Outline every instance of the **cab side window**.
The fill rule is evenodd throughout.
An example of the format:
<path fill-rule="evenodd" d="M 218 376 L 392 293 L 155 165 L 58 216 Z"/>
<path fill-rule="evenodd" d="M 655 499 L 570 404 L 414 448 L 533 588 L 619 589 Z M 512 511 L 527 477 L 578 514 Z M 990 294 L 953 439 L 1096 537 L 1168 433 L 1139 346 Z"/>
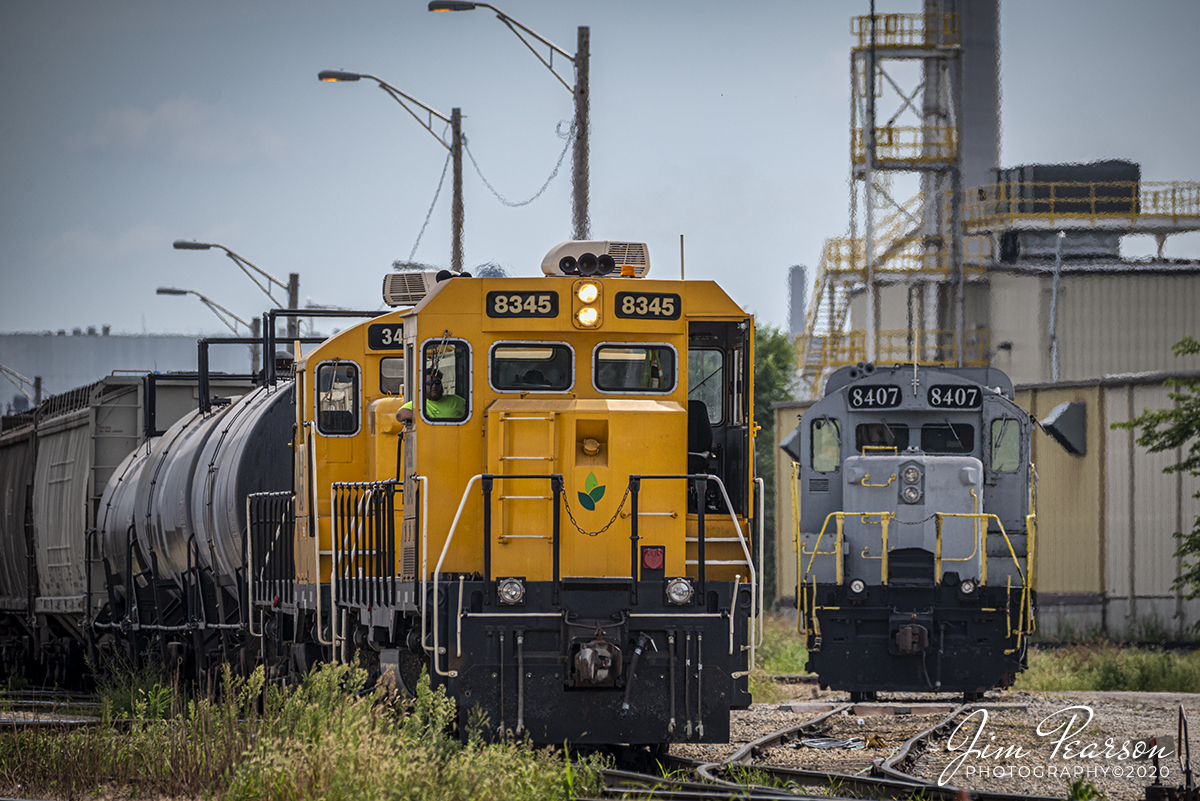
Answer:
<path fill-rule="evenodd" d="M 317 408 L 317 425 L 319 433 L 327 435 L 351 435 L 359 430 L 360 373 L 356 364 L 335 361 L 319 365 L 316 370 Z"/>
<path fill-rule="evenodd" d="M 421 362 L 422 384 L 418 395 L 423 418 L 429 423 L 458 423 L 466 420 L 470 417 L 471 380 L 470 346 L 464 341 L 432 340 L 424 345 Z"/>
<path fill-rule="evenodd" d="M 688 353 L 688 402 L 697 401 L 704 403 L 710 425 L 718 425 L 724 420 L 724 353 L 718 349 L 691 349 Z"/>
<path fill-rule="evenodd" d="M 1006 418 L 992 420 L 991 427 L 990 466 L 993 471 L 1002 472 L 1016 472 L 1020 467 L 1020 425 L 1017 419 Z"/>
<path fill-rule="evenodd" d="M 811 462 L 813 470 L 819 472 L 834 472 L 839 468 L 841 458 L 840 428 L 839 421 L 826 417 L 811 421 Z"/>

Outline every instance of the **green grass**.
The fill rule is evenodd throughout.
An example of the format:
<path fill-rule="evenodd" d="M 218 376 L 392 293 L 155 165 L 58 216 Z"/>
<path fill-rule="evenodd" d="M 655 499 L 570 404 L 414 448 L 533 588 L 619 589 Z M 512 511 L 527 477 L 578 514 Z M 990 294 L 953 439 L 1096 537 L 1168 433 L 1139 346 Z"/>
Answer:
<path fill-rule="evenodd" d="M 795 622 L 781 616 L 767 615 L 764 619 L 764 637 L 762 646 L 757 650 L 755 669 L 749 677 L 750 690 L 755 703 L 775 703 L 793 696 L 796 686 L 777 683 L 768 677 L 772 674 L 806 674 L 807 653 L 802 639 L 796 630 Z"/>
<path fill-rule="evenodd" d="M 1031 648 L 1029 656 L 1029 669 L 1018 676 L 1014 687 L 1019 690 L 1036 691 L 1127 691 L 1200 692 L 1200 652 L 1188 653 L 1129 648 L 1109 643 L 1095 643 L 1050 650 Z"/>
<path fill-rule="evenodd" d="M 323 666 L 292 689 L 266 686 L 261 669 L 246 680 L 225 674 L 217 697 L 188 700 L 169 685 L 142 686 L 137 675 L 115 683 L 102 701 L 103 719 L 99 727 L 66 731 L 0 731 L 0 794 L 76 799 L 94 795 L 126 797 L 185 796 L 240 800 L 361 799 L 564 799 L 600 791 L 594 761 L 572 767 L 556 750 L 536 749 L 524 742 L 485 744 L 473 735 L 467 744 L 446 735 L 455 718 L 453 702 L 423 679 L 416 699 L 404 700 L 379 690 L 364 692 L 365 673 L 347 666 Z"/>

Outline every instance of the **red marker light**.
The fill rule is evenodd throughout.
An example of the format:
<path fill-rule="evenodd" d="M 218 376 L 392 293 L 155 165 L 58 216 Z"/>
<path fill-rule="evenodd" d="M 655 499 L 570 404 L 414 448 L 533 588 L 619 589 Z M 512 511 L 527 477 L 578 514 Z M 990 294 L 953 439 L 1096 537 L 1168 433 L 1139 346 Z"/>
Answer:
<path fill-rule="evenodd" d="M 646 548 L 642 550 L 642 565 L 644 569 L 655 570 L 662 569 L 665 562 L 665 548 L 658 547 Z"/>

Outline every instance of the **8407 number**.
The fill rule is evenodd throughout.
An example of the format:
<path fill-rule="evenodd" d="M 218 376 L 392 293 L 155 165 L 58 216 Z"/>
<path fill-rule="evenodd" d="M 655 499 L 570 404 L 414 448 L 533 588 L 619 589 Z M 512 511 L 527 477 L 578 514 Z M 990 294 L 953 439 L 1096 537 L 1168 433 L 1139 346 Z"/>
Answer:
<path fill-rule="evenodd" d="M 851 408 L 891 408 L 899 406 L 901 401 L 901 392 L 900 387 L 893 385 L 863 385 L 853 387 L 849 393 L 849 403 Z"/>
<path fill-rule="evenodd" d="M 965 409 L 972 409 L 981 407 L 982 392 L 978 387 L 955 385 L 934 385 L 929 388 L 927 396 L 929 405 L 938 408 Z"/>
<path fill-rule="evenodd" d="M 618 292 L 615 297 L 616 307 L 615 313 L 618 318 L 675 320 L 680 318 L 681 308 L 680 295 L 670 293 Z"/>
<path fill-rule="evenodd" d="M 486 300 L 486 308 L 487 316 L 495 318 L 529 317 L 552 318 L 558 316 L 558 293 L 532 292 L 488 292 Z"/>

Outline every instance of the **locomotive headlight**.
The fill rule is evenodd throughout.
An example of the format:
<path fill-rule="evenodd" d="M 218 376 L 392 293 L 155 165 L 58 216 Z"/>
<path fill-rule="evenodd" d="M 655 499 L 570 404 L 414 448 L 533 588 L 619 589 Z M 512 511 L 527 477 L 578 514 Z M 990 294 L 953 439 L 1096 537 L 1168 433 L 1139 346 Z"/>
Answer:
<path fill-rule="evenodd" d="M 504 578 L 500 582 L 497 589 L 497 594 L 501 603 L 509 605 L 516 605 L 523 601 L 525 593 L 525 588 L 522 582 L 516 578 Z"/>
<path fill-rule="evenodd" d="M 586 304 L 593 303 L 599 295 L 599 289 L 597 285 L 592 283 L 583 283 L 578 288 L 576 293 L 579 300 Z"/>
<path fill-rule="evenodd" d="M 968 579 L 961 582 L 959 588 L 960 593 L 964 595 L 970 595 L 976 590 L 976 583 L 972 580 Z"/>
<path fill-rule="evenodd" d="M 599 317 L 599 312 L 594 306 L 585 306 L 578 311 L 576 318 L 579 324 L 584 327 L 593 327 L 597 324 Z"/>
<path fill-rule="evenodd" d="M 573 282 L 571 291 L 572 321 L 575 327 L 579 329 L 593 329 L 598 328 L 603 324 L 604 292 L 602 283 L 595 279 L 583 279 Z"/>
<path fill-rule="evenodd" d="M 919 470 L 914 466 L 910 466 L 903 471 L 903 479 L 906 484 L 918 484 L 921 475 Z"/>
<path fill-rule="evenodd" d="M 850 582 L 849 586 L 850 592 L 856 595 L 862 594 L 866 588 L 865 582 L 860 579 L 855 579 Z"/>
<path fill-rule="evenodd" d="M 666 589 L 667 600 L 674 605 L 683 605 L 689 602 L 693 596 L 693 589 L 690 581 L 685 578 L 673 578 L 668 583 Z"/>
<path fill-rule="evenodd" d="M 917 502 L 920 500 L 921 494 L 919 488 L 915 486 L 908 486 L 903 489 L 902 494 L 903 499 L 908 503 L 912 504 Z"/>

